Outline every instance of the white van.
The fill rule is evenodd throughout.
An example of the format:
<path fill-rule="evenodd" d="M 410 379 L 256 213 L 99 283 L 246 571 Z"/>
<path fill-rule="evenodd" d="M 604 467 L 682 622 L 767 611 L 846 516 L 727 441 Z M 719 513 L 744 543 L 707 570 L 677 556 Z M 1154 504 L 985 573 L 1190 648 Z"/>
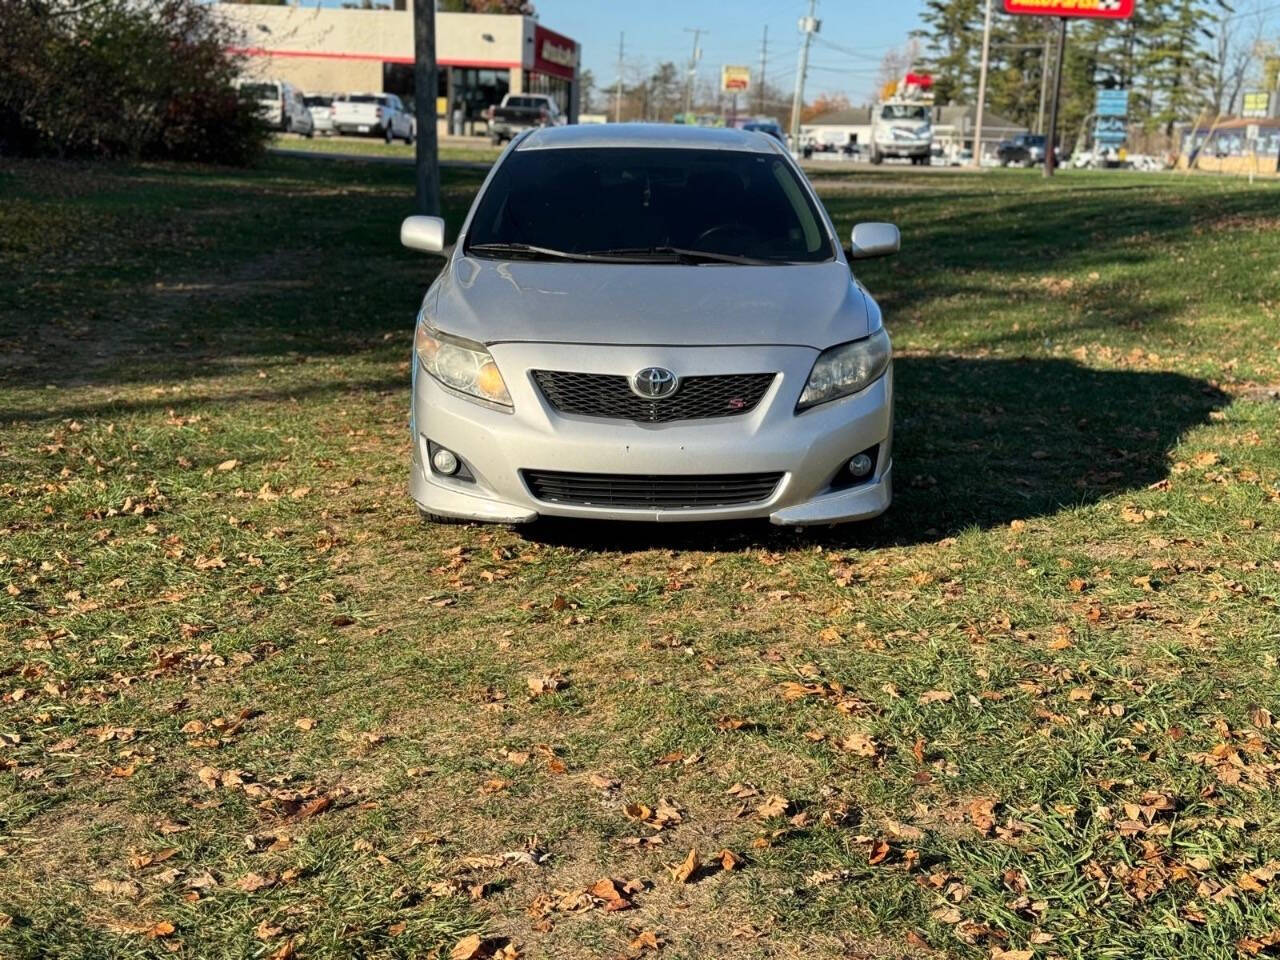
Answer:
<path fill-rule="evenodd" d="M 263 120 L 274 130 L 297 133 L 309 137 L 314 134 L 314 122 L 305 102 L 303 92 L 286 81 L 269 79 L 265 80 L 242 80 L 237 83 L 237 89 L 241 97 L 256 102 Z"/>

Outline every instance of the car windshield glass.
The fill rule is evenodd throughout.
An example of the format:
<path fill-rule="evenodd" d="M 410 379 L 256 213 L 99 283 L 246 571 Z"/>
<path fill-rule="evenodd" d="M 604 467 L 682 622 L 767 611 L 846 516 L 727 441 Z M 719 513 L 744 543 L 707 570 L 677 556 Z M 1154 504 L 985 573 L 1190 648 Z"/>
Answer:
<path fill-rule="evenodd" d="M 267 99 L 275 99 L 279 97 L 279 88 L 274 84 L 270 84 L 261 83 L 257 84 L 246 84 L 240 87 L 241 95 L 248 99 L 264 100 Z"/>
<path fill-rule="evenodd" d="M 631 260 L 670 263 L 676 250 L 685 262 L 696 262 L 689 254 L 706 253 L 765 263 L 822 262 L 835 256 L 819 212 L 789 164 L 775 154 L 740 151 L 622 147 L 516 150 L 499 166 L 479 202 L 467 239 L 467 253 L 475 246 L 492 246 L 491 252 L 477 251 L 478 256 L 503 256 L 499 248 L 520 245 L 568 254 L 615 254 Z"/>
<path fill-rule="evenodd" d="M 387 101 L 386 97 L 370 95 L 353 95 L 345 98 L 347 102 L 366 104 L 374 104 L 385 105 Z"/>
<path fill-rule="evenodd" d="M 309 96 L 305 98 L 305 103 L 307 107 L 324 106 L 330 106 L 333 98 L 321 96 Z"/>
<path fill-rule="evenodd" d="M 927 107 L 897 104 L 889 104 L 882 107 L 882 118 L 889 120 L 911 120 L 922 121 L 928 119 L 928 112 Z"/>

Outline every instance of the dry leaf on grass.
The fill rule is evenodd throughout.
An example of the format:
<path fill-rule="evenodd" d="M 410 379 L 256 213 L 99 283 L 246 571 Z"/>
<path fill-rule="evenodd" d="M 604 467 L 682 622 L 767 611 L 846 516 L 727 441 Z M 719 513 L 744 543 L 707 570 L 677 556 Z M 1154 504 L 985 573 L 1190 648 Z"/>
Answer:
<path fill-rule="evenodd" d="M 771 795 L 757 807 L 756 814 L 762 819 L 786 815 L 791 807 L 790 800 L 780 795 Z"/>
<path fill-rule="evenodd" d="M 684 860 L 671 868 L 673 879 L 680 884 L 685 884 L 690 882 L 700 869 L 701 863 L 696 848 L 692 848 Z"/>

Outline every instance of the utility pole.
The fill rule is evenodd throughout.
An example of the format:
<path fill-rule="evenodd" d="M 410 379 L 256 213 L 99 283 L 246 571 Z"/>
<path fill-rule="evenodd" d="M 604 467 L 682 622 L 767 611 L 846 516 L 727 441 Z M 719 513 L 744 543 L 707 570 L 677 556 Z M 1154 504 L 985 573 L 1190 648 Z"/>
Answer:
<path fill-rule="evenodd" d="M 700 36 L 708 31 L 702 28 L 684 28 L 684 32 L 693 34 L 693 44 L 686 82 L 685 103 L 686 124 L 688 120 L 688 114 L 692 113 L 693 89 L 697 66 L 697 62 L 700 58 L 701 54 L 698 43 Z"/>
<path fill-rule="evenodd" d="M 416 130 L 415 171 L 415 200 L 419 214 L 437 216 L 441 213 L 437 137 L 437 99 L 438 87 L 435 40 L 435 0 L 414 0 L 414 106 Z"/>
<path fill-rule="evenodd" d="M 976 111 L 975 137 L 972 161 L 974 167 L 981 168 L 984 112 L 990 55 L 992 20 L 992 0 L 986 0 L 985 17 L 978 96 Z"/>
<path fill-rule="evenodd" d="M 1058 42 L 1057 46 L 1053 96 L 1048 131 L 1046 141 L 1044 174 L 1045 178 L 1052 178 L 1057 164 L 1056 143 L 1065 49 L 1067 37 L 1067 18 L 1063 16 L 1060 20 Z"/>
<path fill-rule="evenodd" d="M 813 35 L 819 31 L 821 22 L 816 19 L 816 0 L 809 0 L 809 14 L 798 22 L 799 30 L 804 34 L 804 40 L 800 51 L 794 91 L 790 128 L 790 145 L 793 152 L 799 152 L 800 147 L 799 142 L 800 124 L 809 52 Z"/>
<path fill-rule="evenodd" d="M 625 33 L 620 33 L 615 96 L 615 110 L 614 123 L 620 122 L 621 114 L 623 74 L 624 42 Z"/>
<path fill-rule="evenodd" d="M 766 24 L 763 30 L 763 35 L 759 77 L 757 103 L 757 113 L 763 117 L 765 110 L 765 83 L 767 59 L 768 41 L 768 25 Z"/>
<path fill-rule="evenodd" d="M 1041 136 L 1044 132 L 1045 118 L 1050 68 L 1051 39 L 1052 35 L 1046 23 L 1045 28 L 1045 36 L 1041 67 L 1042 77 L 1036 133 Z"/>

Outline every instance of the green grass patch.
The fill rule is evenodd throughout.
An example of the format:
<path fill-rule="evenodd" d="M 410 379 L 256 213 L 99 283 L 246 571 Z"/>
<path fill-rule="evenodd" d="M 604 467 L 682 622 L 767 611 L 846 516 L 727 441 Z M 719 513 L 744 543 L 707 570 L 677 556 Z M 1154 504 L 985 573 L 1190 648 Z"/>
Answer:
<path fill-rule="evenodd" d="M 0 163 L 0 954 L 17 957 L 442 957 L 473 932 L 533 956 L 636 955 L 651 931 L 668 957 L 866 956 L 1228 958 L 1264 950 L 1280 926 L 1280 739 L 1270 717 L 1280 713 L 1280 253 L 1277 187 L 1195 177 L 1066 172 L 1050 185 L 1026 172 L 811 171 L 842 235 L 861 219 L 901 224 L 904 254 L 857 270 L 884 306 L 897 351 L 897 503 L 880 522 L 806 534 L 743 526 L 691 530 L 563 525 L 423 529 L 406 495 L 408 371 L 414 312 L 439 263 L 398 247 L 397 223 L 413 206 L 408 168 L 273 156 L 256 170 Z M 446 216 L 456 231 L 483 171 L 444 170 Z M 617 912 L 586 892 L 604 877 L 641 881 Z M 670 873 L 692 848 L 706 864 L 684 885 Z"/>

